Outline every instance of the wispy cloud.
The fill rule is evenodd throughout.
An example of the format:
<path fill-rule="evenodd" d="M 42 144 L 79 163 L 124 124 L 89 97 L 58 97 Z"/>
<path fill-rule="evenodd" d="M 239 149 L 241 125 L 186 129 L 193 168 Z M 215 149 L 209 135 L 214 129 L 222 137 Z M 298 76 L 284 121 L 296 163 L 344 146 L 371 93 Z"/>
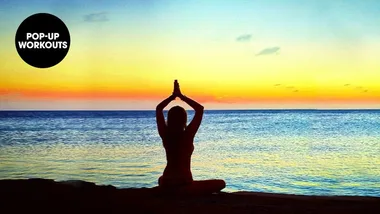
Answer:
<path fill-rule="evenodd" d="M 358 85 L 349 84 L 345 84 L 344 86 L 350 88 L 352 90 L 356 91 L 360 91 L 361 93 L 365 93 L 370 92 L 370 90 L 362 86 Z"/>
<path fill-rule="evenodd" d="M 101 12 L 99 13 L 93 13 L 85 15 L 84 16 L 84 21 L 89 22 L 104 22 L 109 21 L 109 20 L 108 16 L 106 12 Z"/>
<path fill-rule="evenodd" d="M 277 83 L 277 84 L 272 85 L 277 88 L 281 88 L 285 90 L 295 92 L 295 93 L 300 92 L 300 90 L 294 86 L 293 86 L 282 84 Z"/>
<path fill-rule="evenodd" d="M 275 54 L 279 52 L 280 48 L 281 47 L 269 47 L 271 48 L 266 48 L 262 50 L 257 54 L 256 55 L 256 56 L 267 55 Z"/>
<path fill-rule="evenodd" d="M 251 41 L 252 37 L 252 34 L 243 34 L 245 35 L 241 35 L 236 38 L 236 41 L 239 42 L 247 42 Z"/>

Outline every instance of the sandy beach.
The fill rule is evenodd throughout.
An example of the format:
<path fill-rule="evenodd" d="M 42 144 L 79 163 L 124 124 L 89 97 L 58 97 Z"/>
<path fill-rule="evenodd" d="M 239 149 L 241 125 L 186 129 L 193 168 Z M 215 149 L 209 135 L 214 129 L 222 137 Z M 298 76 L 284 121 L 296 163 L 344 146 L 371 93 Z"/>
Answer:
<path fill-rule="evenodd" d="M 88 182 L 82 181 L 65 181 L 57 182 L 53 180 L 41 179 L 29 179 L 27 180 L 0 180 L 1 195 L 0 200 L 2 202 L 1 213 L 34 213 L 38 212 L 57 213 L 175 213 L 291 213 L 358 213 L 362 214 L 367 213 L 380 213 L 380 197 L 332 196 L 305 196 L 248 192 L 222 193 L 202 196 L 175 196 L 165 193 L 158 188 L 141 188 L 119 189 L 113 186 L 103 186 Z"/>

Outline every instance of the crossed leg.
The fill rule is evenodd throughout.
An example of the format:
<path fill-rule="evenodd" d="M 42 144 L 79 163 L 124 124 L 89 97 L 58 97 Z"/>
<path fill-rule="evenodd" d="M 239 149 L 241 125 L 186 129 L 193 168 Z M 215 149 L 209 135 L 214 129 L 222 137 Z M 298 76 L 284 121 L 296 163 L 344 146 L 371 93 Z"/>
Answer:
<path fill-rule="evenodd" d="M 225 188 L 226 184 L 224 180 L 214 179 L 212 180 L 205 180 L 193 181 L 191 184 L 184 187 L 183 186 L 185 193 L 187 193 L 193 195 L 202 195 L 215 193 L 219 192 L 223 189 Z"/>
<path fill-rule="evenodd" d="M 160 176 L 159 182 L 159 186 L 166 190 L 168 190 L 173 193 L 179 194 L 192 195 L 205 195 L 219 192 L 223 189 L 225 188 L 226 184 L 224 180 L 217 179 L 192 181 L 181 185 L 180 183 L 166 183 L 164 186 L 161 178 Z"/>

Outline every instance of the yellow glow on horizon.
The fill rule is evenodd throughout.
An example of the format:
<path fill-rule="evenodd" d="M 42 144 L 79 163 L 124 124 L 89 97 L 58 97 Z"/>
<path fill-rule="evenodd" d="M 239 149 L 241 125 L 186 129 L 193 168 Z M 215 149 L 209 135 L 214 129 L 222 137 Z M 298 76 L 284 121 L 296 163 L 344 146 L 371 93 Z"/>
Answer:
<path fill-rule="evenodd" d="M 243 48 L 231 43 L 221 47 L 212 44 L 207 47 L 194 47 L 185 44 L 181 47 L 176 47 L 169 43 L 165 47 L 155 46 L 149 48 L 149 44 L 128 44 L 128 48 L 116 46 L 113 42 L 89 48 L 84 41 L 77 41 L 77 45 L 73 45 L 65 59 L 55 67 L 46 69 L 38 69 L 25 64 L 19 57 L 15 51 L 10 56 L 1 51 L 0 84 L 0 95 L 19 94 L 18 99 L 32 99 L 36 98 L 49 99 L 149 99 L 163 98 L 171 92 L 173 79 L 178 79 L 183 92 L 199 99 L 204 102 L 229 103 L 265 102 L 273 103 L 277 102 L 298 103 L 328 102 L 357 103 L 380 103 L 380 73 L 376 72 L 379 65 L 378 61 L 373 57 L 371 49 L 350 61 L 346 60 L 354 57 L 346 53 L 339 57 L 339 51 L 332 51 L 331 56 L 326 56 L 326 48 L 310 45 L 298 46 L 289 51 L 284 51 L 279 55 L 255 57 L 253 53 L 249 53 Z"/>

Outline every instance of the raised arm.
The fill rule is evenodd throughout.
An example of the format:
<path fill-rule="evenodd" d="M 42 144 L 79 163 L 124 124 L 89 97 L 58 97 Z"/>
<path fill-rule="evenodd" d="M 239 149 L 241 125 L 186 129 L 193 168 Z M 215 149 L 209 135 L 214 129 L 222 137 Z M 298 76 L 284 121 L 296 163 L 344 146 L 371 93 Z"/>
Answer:
<path fill-rule="evenodd" d="M 175 99 L 175 97 L 176 96 L 172 95 L 171 96 L 167 98 L 157 105 L 156 110 L 156 120 L 159 134 L 161 138 L 163 138 L 166 128 L 165 118 L 164 117 L 163 110 L 169 103 Z"/>
<path fill-rule="evenodd" d="M 190 106 L 194 109 L 195 113 L 194 117 L 188 126 L 187 125 L 186 131 L 190 136 L 194 137 L 201 123 L 203 116 L 204 111 L 204 107 L 200 104 L 193 100 L 181 94 L 180 93 L 179 98 Z"/>

